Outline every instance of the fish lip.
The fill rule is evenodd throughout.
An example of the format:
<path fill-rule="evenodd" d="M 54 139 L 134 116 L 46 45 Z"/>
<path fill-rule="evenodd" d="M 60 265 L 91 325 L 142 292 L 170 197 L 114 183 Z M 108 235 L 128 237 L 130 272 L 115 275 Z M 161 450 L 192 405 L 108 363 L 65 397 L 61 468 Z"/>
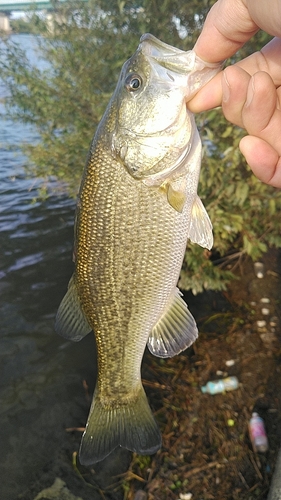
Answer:
<path fill-rule="evenodd" d="M 187 73 L 193 71 L 197 58 L 195 51 L 189 51 L 187 52 L 172 46 L 158 39 L 149 33 L 146 33 L 141 37 L 139 46 L 144 56 L 148 57 L 149 59 L 153 59 L 154 63 L 157 62 L 161 66 L 167 70 L 170 70 L 185 77 Z"/>
<path fill-rule="evenodd" d="M 203 60 L 196 54 L 194 50 L 190 50 L 186 52 L 163 42 L 152 35 L 147 33 L 141 36 L 139 48 L 145 57 L 152 60 L 167 70 L 179 74 L 185 80 L 186 96 L 185 95 L 187 101 L 191 99 L 199 90 L 204 85 L 222 69 L 224 61 L 217 63 L 209 63 Z"/>
<path fill-rule="evenodd" d="M 146 33 L 141 36 L 140 41 L 140 45 L 143 46 L 141 50 L 155 58 L 161 55 L 160 60 L 168 55 L 182 54 L 186 54 L 186 52 L 176 47 L 170 45 L 157 38 L 153 35 L 149 33 Z M 165 54 L 163 57 L 163 48 L 165 50 Z M 150 48 L 150 50 L 147 50 L 148 45 Z M 144 42 L 149 42 L 145 45 Z M 155 50 L 151 51 L 151 49 L 152 48 Z"/>
<path fill-rule="evenodd" d="M 194 50 L 185 51 L 176 47 L 170 45 L 157 38 L 153 35 L 149 33 L 146 33 L 141 36 L 140 41 L 140 45 L 144 53 L 151 56 L 160 62 L 167 62 L 172 56 L 179 55 L 177 56 L 184 55 L 186 58 L 187 52 L 191 56 L 190 61 L 190 70 L 194 70 L 194 66 L 196 65 L 196 70 L 200 72 L 204 68 L 213 69 L 218 72 L 224 64 L 224 60 L 217 63 L 211 63 L 203 60 L 196 54 Z M 154 48 L 154 52 L 150 51 L 152 46 Z M 163 56 L 163 49 L 165 49 L 165 53 Z M 185 69 L 188 71 L 187 64 Z M 160 52 L 158 54 L 157 48 Z M 143 42 L 149 42 L 144 44 Z M 150 50 L 147 48 L 150 47 Z"/>

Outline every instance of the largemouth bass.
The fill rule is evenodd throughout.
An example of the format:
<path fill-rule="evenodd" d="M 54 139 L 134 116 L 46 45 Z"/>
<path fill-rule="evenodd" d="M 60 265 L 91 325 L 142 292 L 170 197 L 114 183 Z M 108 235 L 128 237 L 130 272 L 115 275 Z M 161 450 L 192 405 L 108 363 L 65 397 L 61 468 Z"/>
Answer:
<path fill-rule="evenodd" d="M 187 111 L 185 101 L 191 96 L 219 70 L 217 66 L 207 66 L 198 59 L 193 51 L 185 52 L 170 46 L 147 34 L 141 38 L 137 51 L 123 66 L 116 88 L 98 128 L 91 146 L 78 197 L 75 236 L 75 270 L 57 314 L 56 329 L 64 337 L 77 341 L 94 330 L 98 354 L 98 377 L 92 405 L 80 449 L 80 462 L 86 466 L 103 459 L 116 447 L 121 446 L 141 454 L 153 454 L 161 445 L 161 435 L 148 404 L 141 380 L 141 364 L 146 344 L 153 355 L 166 358 L 174 356 L 192 344 L 198 336 L 196 324 L 177 287 L 177 283 L 188 239 L 210 249 L 213 241 L 211 223 L 197 192 L 201 158 L 201 144 L 192 114 Z"/>

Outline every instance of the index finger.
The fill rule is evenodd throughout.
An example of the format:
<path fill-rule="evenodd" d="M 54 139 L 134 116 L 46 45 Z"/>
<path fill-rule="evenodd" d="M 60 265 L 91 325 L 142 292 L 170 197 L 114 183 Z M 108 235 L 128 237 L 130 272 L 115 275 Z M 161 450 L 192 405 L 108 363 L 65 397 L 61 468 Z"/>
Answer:
<path fill-rule="evenodd" d="M 260 29 L 251 18 L 248 10 L 242 0 L 218 0 L 211 9 L 208 14 L 201 33 L 194 47 L 196 54 L 202 59 L 209 62 L 219 62 L 229 57 L 239 50 L 244 44 L 248 40 Z"/>
<path fill-rule="evenodd" d="M 244 69 L 249 75 L 253 75 L 257 72 L 262 71 L 267 72 L 271 77 L 276 87 L 281 86 L 280 58 L 281 44 L 281 38 L 274 38 L 264 47 L 258 52 L 252 54 L 234 65 Z M 223 72 L 220 72 L 210 81 L 203 87 L 199 91 L 188 103 L 188 108 L 194 113 L 196 113 L 216 107 L 221 105 L 223 92 L 222 83 L 223 82 L 222 78 Z"/>

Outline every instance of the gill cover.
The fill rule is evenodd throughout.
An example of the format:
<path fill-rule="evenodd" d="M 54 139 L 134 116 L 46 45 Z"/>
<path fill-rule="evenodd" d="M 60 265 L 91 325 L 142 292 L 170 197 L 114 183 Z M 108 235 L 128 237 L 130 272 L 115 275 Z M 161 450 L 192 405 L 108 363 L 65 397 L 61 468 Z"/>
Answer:
<path fill-rule="evenodd" d="M 139 46 L 134 55 L 124 64 L 115 93 L 117 116 L 112 139 L 112 150 L 133 177 L 137 179 L 145 179 L 153 176 L 155 180 L 159 180 L 158 184 L 178 170 L 188 161 L 188 157 L 192 144 L 196 127 L 192 115 L 186 108 L 186 102 L 206 83 L 219 71 L 221 65 L 207 64 L 197 57 L 193 50 L 185 52 L 162 42 L 150 34 L 144 34 L 141 39 Z"/>

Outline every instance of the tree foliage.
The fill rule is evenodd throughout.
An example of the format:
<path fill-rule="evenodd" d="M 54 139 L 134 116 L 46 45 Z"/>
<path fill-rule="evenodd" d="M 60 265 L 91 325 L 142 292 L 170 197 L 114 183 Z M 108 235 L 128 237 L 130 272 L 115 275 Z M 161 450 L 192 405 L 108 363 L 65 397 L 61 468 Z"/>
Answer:
<path fill-rule="evenodd" d="M 204 0 L 140 0 L 91 0 L 87 2 L 68 4 L 60 9 L 51 29 L 46 20 L 31 13 L 29 22 L 30 32 L 41 31 L 38 40 L 41 57 L 47 62 L 45 67 L 32 66 L 23 51 L 8 38 L 1 43 L 1 59 L 3 63 L 0 74 L 11 94 L 5 103 L 10 117 L 36 126 L 40 139 L 39 143 L 25 145 L 24 150 L 36 175 L 41 176 L 54 176 L 68 182 L 70 191 L 76 192 L 91 139 L 117 81 L 122 64 L 135 50 L 142 32 L 150 32 L 165 42 L 186 50 L 191 49 L 200 32 L 204 18 L 212 3 Z M 281 192 L 259 182 L 251 173 L 237 147 L 245 132 L 224 120 L 220 110 L 216 109 L 198 116 L 197 121 L 204 147 L 199 193 L 206 206 L 214 227 L 214 249 L 212 253 L 190 244 L 184 261 L 180 282 L 181 287 L 198 292 L 204 288 L 221 290 L 232 276 L 229 265 L 234 254 L 239 256 L 248 255 L 256 261 L 269 246 L 281 246 L 279 215 L 281 207 Z M 228 62 L 232 63 L 256 50 L 268 40 L 267 34 L 261 32 Z"/>

